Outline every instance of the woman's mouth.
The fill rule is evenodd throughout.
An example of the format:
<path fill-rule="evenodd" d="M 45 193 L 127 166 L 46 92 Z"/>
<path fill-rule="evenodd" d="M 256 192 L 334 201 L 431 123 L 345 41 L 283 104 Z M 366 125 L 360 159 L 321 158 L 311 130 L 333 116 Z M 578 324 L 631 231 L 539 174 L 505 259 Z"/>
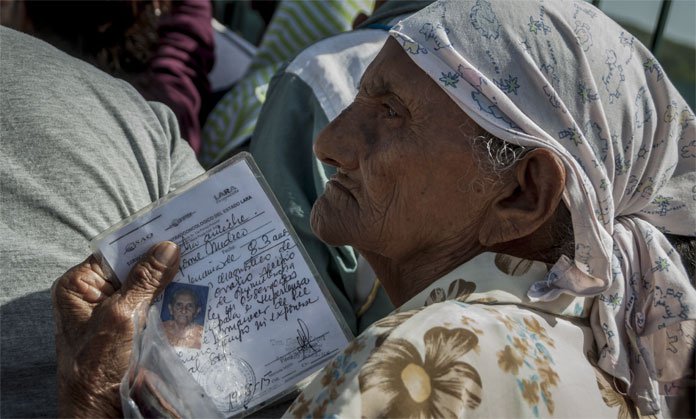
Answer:
<path fill-rule="evenodd" d="M 348 194 L 350 194 L 350 191 L 342 184 L 336 180 L 331 178 L 327 184 L 327 186 L 329 185 L 333 186 L 338 189 Z"/>

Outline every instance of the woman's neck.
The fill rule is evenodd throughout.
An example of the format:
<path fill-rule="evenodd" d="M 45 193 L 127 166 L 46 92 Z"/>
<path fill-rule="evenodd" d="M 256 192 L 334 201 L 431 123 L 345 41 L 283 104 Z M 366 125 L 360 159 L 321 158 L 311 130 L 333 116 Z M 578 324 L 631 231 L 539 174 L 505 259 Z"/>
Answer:
<path fill-rule="evenodd" d="M 357 249 L 372 267 L 393 304 L 398 307 L 406 302 L 433 283 L 462 264 L 484 251 L 476 242 L 476 246 L 458 244 L 454 246 L 443 246 L 434 249 L 415 252 L 405 257 L 397 259 L 386 257 L 382 255 L 368 251 Z"/>

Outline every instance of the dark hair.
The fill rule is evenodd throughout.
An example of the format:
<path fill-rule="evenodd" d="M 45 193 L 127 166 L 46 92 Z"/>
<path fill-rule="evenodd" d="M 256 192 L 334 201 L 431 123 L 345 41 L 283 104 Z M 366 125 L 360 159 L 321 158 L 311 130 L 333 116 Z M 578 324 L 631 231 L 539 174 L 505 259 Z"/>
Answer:
<path fill-rule="evenodd" d="M 686 271 L 690 279 L 692 286 L 696 286 L 696 237 L 691 237 L 669 234 L 665 234 L 665 236 L 679 254 Z"/>
<path fill-rule="evenodd" d="M 93 61 L 104 70 L 112 74 L 120 72 L 131 73 L 143 71 L 156 45 L 157 39 L 157 15 L 153 1 L 123 0 L 89 1 L 46 1 L 32 0 L 25 2 L 26 13 L 35 31 L 35 35 L 50 43 L 61 42 L 60 47 L 67 46 L 77 55 L 86 60 Z M 160 0 L 164 7 L 168 8 L 169 1 Z"/>

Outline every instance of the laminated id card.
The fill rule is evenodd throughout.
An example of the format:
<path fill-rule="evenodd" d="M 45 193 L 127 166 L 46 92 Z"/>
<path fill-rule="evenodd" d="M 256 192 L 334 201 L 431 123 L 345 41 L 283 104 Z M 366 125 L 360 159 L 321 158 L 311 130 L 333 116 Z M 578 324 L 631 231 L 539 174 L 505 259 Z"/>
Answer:
<path fill-rule="evenodd" d="M 156 301 L 165 334 L 185 366 L 223 413 L 230 415 L 245 414 L 295 389 L 297 384 L 319 369 L 346 346 L 351 335 L 327 290 L 249 153 L 241 153 L 95 237 L 91 243 L 92 250 L 101 256 L 103 265 L 120 281 L 125 281 L 132 267 L 157 243 L 168 240 L 178 244 L 181 254 L 178 274 Z"/>

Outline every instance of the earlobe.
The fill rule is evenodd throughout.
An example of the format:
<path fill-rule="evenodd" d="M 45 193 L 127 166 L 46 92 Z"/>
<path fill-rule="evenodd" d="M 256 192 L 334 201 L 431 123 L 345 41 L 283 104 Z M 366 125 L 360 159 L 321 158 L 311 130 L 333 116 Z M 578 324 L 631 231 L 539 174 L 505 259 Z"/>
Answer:
<path fill-rule="evenodd" d="M 536 149 L 529 152 L 518 162 L 504 181 L 507 183 L 493 200 L 481 226 L 479 237 L 481 244 L 490 249 L 531 235 L 542 227 L 548 220 L 552 218 L 560 201 L 565 185 L 565 169 L 559 157 L 552 151 L 545 149 Z"/>

